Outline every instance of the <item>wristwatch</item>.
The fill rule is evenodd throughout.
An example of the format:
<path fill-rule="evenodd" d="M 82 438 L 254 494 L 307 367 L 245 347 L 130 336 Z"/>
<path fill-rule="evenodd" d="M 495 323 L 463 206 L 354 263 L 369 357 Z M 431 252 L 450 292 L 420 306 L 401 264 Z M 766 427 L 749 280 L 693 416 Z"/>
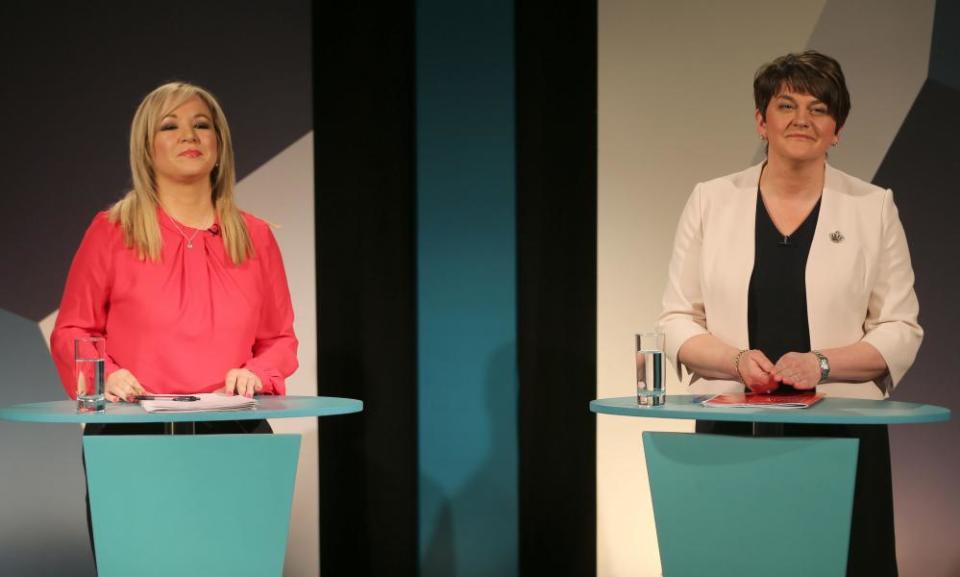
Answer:
<path fill-rule="evenodd" d="M 819 383 L 824 382 L 828 377 L 830 373 L 830 365 L 827 357 L 819 351 L 815 350 L 810 351 L 817 357 L 819 363 L 820 371 L 820 378 Z"/>

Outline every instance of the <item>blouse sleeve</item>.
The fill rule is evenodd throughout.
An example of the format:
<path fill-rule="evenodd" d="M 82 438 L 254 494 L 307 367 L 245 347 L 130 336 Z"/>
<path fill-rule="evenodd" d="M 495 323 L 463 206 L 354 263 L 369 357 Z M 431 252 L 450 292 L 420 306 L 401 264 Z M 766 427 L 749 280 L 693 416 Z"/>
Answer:
<path fill-rule="evenodd" d="M 867 314 L 864 324 L 865 335 L 862 339 L 876 348 L 887 363 L 888 373 L 877 383 L 888 395 L 913 363 L 923 337 L 923 331 L 918 322 L 919 305 L 914 289 L 914 275 L 906 238 L 891 191 L 887 190 L 884 195 L 882 214 L 881 248 L 876 279 L 869 298 Z"/>
<path fill-rule="evenodd" d="M 298 344 L 293 327 L 294 314 L 286 276 L 282 259 L 277 243 L 271 231 L 267 228 L 265 244 L 259 248 L 264 286 L 264 295 L 259 322 L 253 347 L 253 357 L 243 365 L 261 379 L 264 394 L 286 395 L 285 379 L 298 368 L 297 352 Z"/>
<path fill-rule="evenodd" d="M 114 225 L 110 223 L 105 213 L 99 213 L 88 228 L 72 261 L 50 343 L 52 357 L 65 391 L 72 398 L 76 398 L 77 392 L 73 384 L 73 343 L 75 338 L 87 336 L 105 336 L 111 289 L 111 261 L 110 257 L 111 229 Z M 119 368 L 109 356 L 109 342 L 107 342 L 107 355 L 104 376 L 108 376 Z"/>
<path fill-rule="evenodd" d="M 682 377 L 678 351 L 687 340 L 695 336 L 707 333 L 704 301 L 700 279 L 700 264 L 702 244 L 702 220 L 700 202 L 700 185 L 698 185 L 689 198 L 681 216 L 676 232 L 671 260 L 668 271 L 668 279 L 662 301 L 662 309 L 658 322 L 658 326 L 665 336 L 665 352 L 676 368 L 678 377 Z"/>

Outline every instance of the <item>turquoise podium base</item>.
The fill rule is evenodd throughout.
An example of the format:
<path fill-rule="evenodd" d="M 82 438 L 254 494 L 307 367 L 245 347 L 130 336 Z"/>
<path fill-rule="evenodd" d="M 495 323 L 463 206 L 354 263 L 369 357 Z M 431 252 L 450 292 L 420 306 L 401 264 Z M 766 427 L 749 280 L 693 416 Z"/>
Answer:
<path fill-rule="evenodd" d="M 857 439 L 803 438 L 765 438 L 694 434 L 643 432 L 643 439 L 664 577 L 810 577 L 845 577 L 858 447 Z"/>
<path fill-rule="evenodd" d="M 83 438 L 99 577 L 179 577 L 196 576 L 265 577 L 282 575 L 300 442 L 299 435 L 207 435 L 199 436 L 100 436 Z"/>

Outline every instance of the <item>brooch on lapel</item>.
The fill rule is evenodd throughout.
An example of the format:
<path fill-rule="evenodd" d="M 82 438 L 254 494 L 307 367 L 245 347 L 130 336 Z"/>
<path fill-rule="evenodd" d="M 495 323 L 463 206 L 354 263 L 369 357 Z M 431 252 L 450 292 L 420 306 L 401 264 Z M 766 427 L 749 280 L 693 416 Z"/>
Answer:
<path fill-rule="evenodd" d="M 838 230 L 831 233 L 830 232 L 830 237 L 831 241 L 835 243 L 839 243 L 843 241 L 844 237 L 842 233 Z"/>

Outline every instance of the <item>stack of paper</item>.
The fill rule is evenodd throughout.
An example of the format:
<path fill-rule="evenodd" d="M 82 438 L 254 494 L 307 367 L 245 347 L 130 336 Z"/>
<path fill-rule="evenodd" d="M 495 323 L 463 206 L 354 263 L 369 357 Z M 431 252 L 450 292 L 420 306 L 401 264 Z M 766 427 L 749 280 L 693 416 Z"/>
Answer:
<path fill-rule="evenodd" d="M 237 395 L 229 396 L 215 393 L 185 395 L 181 398 L 197 397 L 197 400 L 179 400 L 175 397 L 155 400 L 144 400 L 140 402 L 142 408 L 149 413 L 161 412 L 191 412 L 214 411 L 240 411 L 253 409 L 257 403 L 256 399 Z"/>

